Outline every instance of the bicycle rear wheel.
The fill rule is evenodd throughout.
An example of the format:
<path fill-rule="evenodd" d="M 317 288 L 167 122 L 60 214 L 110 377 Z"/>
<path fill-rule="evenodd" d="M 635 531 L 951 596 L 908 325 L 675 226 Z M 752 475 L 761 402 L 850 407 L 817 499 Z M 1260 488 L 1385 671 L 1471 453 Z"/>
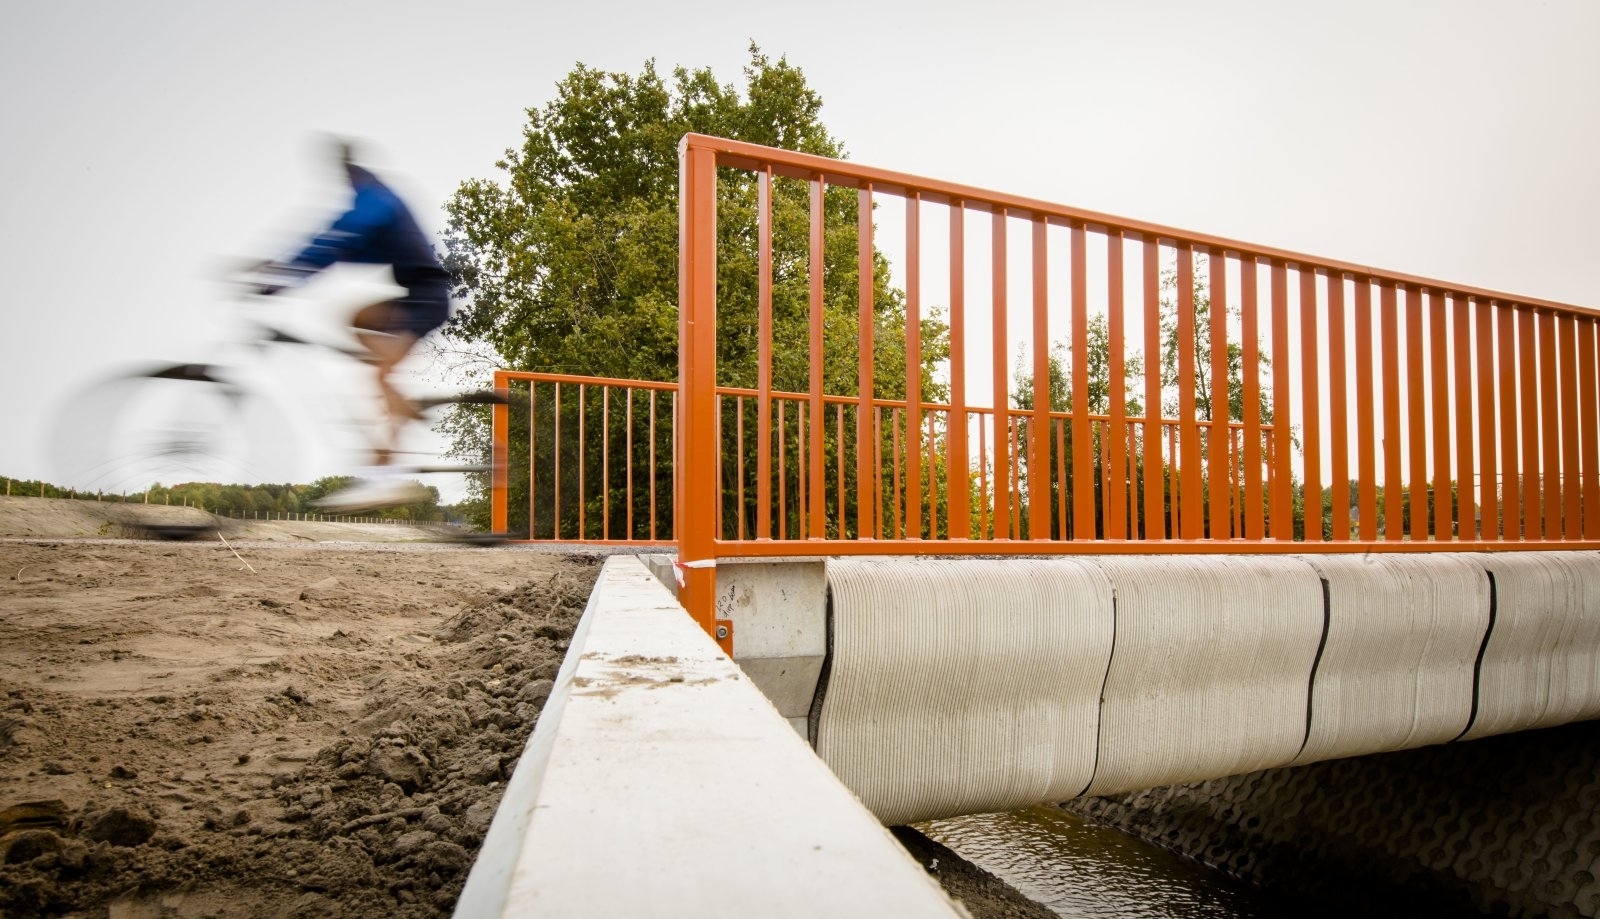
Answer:
<path fill-rule="evenodd" d="M 222 378 L 206 365 L 180 364 L 117 376 L 92 386 L 68 403 L 52 439 L 56 468 L 72 488 L 117 493 L 139 493 L 158 483 L 213 482 L 224 484 L 262 482 L 275 474 L 289 481 L 287 468 L 296 453 L 287 417 L 268 401 Z"/>

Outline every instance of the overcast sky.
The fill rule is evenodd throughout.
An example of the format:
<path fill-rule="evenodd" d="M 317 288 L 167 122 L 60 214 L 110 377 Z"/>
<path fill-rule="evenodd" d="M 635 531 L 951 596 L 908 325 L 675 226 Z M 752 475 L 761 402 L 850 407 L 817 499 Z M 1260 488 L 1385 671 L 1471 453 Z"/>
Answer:
<path fill-rule="evenodd" d="M 738 82 L 750 40 L 801 67 L 824 101 L 823 119 L 857 161 L 1333 258 L 1592 307 L 1600 301 L 1600 3 L 1544 2 L 1137 3 L 1077 2 L 727 4 L 406 2 L 12 2 L 0 7 L 0 251 L 6 282 L 0 298 L 0 388 L 7 409 L 0 433 L 0 475 L 52 478 L 45 440 L 69 393 L 112 362 L 141 357 L 192 358 L 228 311 L 214 274 L 222 256 L 279 254 L 296 233 L 342 203 L 311 137 L 327 130 L 370 140 L 373 161 L 409 197 L 423 222 L 439 229 L 442 203 L 463 179 L 494 175 L 493 160 L 518 141 L 526 107 L 542 105 L 574 63 L 637 73 L 641 64 L 711 66 L 724 82 Z"/>

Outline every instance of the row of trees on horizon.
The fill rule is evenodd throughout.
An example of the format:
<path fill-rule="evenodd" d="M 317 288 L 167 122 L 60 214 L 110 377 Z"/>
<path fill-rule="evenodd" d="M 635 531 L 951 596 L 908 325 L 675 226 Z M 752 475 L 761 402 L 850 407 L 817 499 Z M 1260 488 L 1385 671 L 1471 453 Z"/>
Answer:
<path fill-rule="evenodd" d="M 218 515 L 245 517 L 316 512 L 313 502 L 354 482 L 349 476 L 327 476 L 308 484 L 258 484 L 186 483 L 170 486 L 155 484 L 143 491 L 122 493 L 86 492 L 41 481 L 0 476 L 0 492 L 8 496 L 88 500 L 195 507 Z M 370 512 L 367 516 L 419 522 L 459 521 L 464 516 L 456 507 L 440 505 L 438 489 L 428 485 L 429 499 L 416 504 Z"/>

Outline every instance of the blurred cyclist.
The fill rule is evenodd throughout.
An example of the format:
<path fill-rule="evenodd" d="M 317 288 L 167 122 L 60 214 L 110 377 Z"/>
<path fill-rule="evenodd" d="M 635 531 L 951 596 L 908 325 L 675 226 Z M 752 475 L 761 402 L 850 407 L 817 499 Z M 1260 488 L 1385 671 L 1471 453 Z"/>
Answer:
<path fill-rule="evenodd" d="M 270 295 L 297 284 L 337 262 L 390 265 L 397 284 L 408 289 L 401 299 L 370 304 L 357 311 L 349 322 L 373 366 L 387 415 L 383 439 L 373 452 L 373 466 L 359 482 L 316 503 L 324 508 L 344 512 L 402 505 L 426 499 L 427 492 L 419 483 L 402 477 L 407 471 L 392 464 L 403 426 L 422 417 L 418 407 L 396 389 L 391 379 L 394 369 L 424 336 L 443 325 L 450 316 L 449 277 L 416 220 L 397 194 L 366 169 L 354 163 L 350 143 L 336 139 L 333 148 L 355 194 L 351 206 L 329 228 L 312 238 L 299 254 L 288 260 L 260 265 L 259 293 Z"/>

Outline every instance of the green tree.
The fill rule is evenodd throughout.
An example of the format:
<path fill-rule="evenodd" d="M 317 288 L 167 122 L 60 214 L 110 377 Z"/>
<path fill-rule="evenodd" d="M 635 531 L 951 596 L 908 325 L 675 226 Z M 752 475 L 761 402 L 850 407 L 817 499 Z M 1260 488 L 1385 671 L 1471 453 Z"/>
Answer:
<path fill-rule="evenodd" d="M 638 74 L 603 72 L 580 64 L 559 83 L 553 101 L 529 110 L 521 144 L 497 163 L 501 178 L 465 181 L 448 204 L 448 263 L 465 304 L 450 325 L 453 335 L 494 348 L 508 368 L 665 381 L 676 379 L 678 347 L 678 144 L 685 132 L 705 133 L 832 157 L 845 153 L 820 120 L 822 100 L 787 59 L 772 60 L 752 45 L 742 88 L 718 81 L 710 70 L 677 68 L 665 79 L 649 61 Z M 721 174 L 718 226 L 718 378 L 723 385 L 754 386 L 757 372 L 756 177 L 727 169 Z M 772 202 L 773 238 L 774 387 L 804 390 L 808 375 L 809 190 L 804 182 L 778 179 Z M 854 189 L 832 188 L 824 196 L 824 267 L 825 389 L 846 396 L 857 391 L 857 198 Z M 876 396 L 893 399 L 904 393 L 904 297 L 890 285 L 887 261 L 877 254 L 873 264 Z M 441 426 L 462 457 L 484 457 L 486 411 L 461 408 Z M 945 328 L 935 317 L 923 320 L 923 390 L 929 400 L 943 396 L 932 369 L 946 354 Z M 485 520 L 484 482 L 480 479 L 468 503 Z M 514 485 L 511 508 L 526 507 L 527 495 Z M 591 425 L 596 439 L 621 436 Z M 829 454 L 837 459 L 839 447 L 830 433 Z M 670 502 L 670 482 L 659 489 Z M 513 466 L 527 460 L 514 451 Z"/>

